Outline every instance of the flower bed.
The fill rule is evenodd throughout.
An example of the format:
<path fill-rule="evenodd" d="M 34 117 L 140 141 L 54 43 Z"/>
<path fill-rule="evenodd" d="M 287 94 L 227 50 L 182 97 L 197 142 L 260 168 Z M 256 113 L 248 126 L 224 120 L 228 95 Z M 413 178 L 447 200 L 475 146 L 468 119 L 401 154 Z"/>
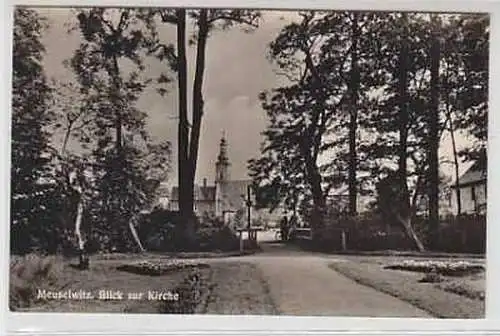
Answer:
<path fill-rule="evenodd" d="M 485 271 L 485 265 L 463 261 L 448 261 L 426 260 L 422 261 L 416 260 L 406 260 L 398 263 L 385 266 L 384 269 L 398 270 L 402 270 L 427 273 L 432 272 L 446 276 L 463 276 L 480 273 Z"/>
<path fill-rule="evenodd" d="M 190 262 L 178 260 L 171 260 L 171 261 L 159 263 L 155 263 L 148 261 L 142 261 L 137 263 L 121 265 L 117 267 L 118 270 L 143 275 L 158 276 L 166 274 L 175 271 L 196 268 L 207 268 L 210 266 L 207 264 Z"/>

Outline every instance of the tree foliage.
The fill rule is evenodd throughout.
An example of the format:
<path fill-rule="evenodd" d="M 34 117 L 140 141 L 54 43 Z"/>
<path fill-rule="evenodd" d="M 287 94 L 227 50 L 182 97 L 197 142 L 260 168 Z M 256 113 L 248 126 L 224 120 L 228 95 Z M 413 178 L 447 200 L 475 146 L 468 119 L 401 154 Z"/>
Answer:
<path fill-rule="evenodd" d="M 94 115 L 94 122 L 88 125 L 88 131 L 94 140 L 91 157 L 91 173 L 95 181 L 93 188 L 94 197 L 89 200 L 89 216 L 93 235 L 110 249 L 130 249 L 132 244 L 133 226 L 129 225 L 140 212 L 150 207 L 154 199 L 155 191 L 161 181 L 166 178 L 169 162 L 170 147 L 168 143 L 154 143 L 145 129 L 147 114 L 136 107 L 136 102 L 151 80 L 144 77 L 144 59 L 149 51 L 154 37 L 144 21 L 141 10 L 127 9 L 92 8 L 79 10 L 77 14 L 78 30 L 83 38 L 70 63 L 79 80 L 80 92 L 85 96 L 85 107 Z"/>
<path fill-rule="evenodd" d="M 315 203 L 328 196 L 330 190 L 339 190 L 348 185 L 351 213 L 356 199 L 352 194 L 377 193 L 384 181 L 394 180 L 396 171 L 399 178 L 399 192 L 392 196 L 402 197 L 394 216 L 400 218 L 408 234 L 412 235 L 410 222 L 413 200 L 427 194 L 433 180 L 431 172 L 439 171 L 441 162 L 433 154 L 439 146 L 446 131 L 458 131 L 474 139 L 474 144 L 461 153 L 466 161 L 484 158 L 487 130 L 488 55 L 489 21 L 486 15 L 455 14 L 430 15 L 419 13 L 345 12 L 300 12 L 298 20 L 284 27 L 269 47 L 270 59 L 276 64 L 279 74 L 286 76 L 288 84 L 260 95 L 269 121 L 264 137 L 261 157 L 250 161 L 252 176 L 265 204 L 288 204 L 287 198 L 292 198 L 299 186 L 308 185 L 301 193 L 310 192 Z M 308 170 L 307 162 L 319 173 L 320 188 L 312 189 L 314 183 Z M 432 197 L 435 204 L 440 197 Z M 434 46 L 439 45 L 439 54 Z"/>
<path fill-rule="evenodd" d="M 224 30 L 237 26 L 253 28 L 258 25 L 260 15 L 258 11 L 234 9 L 235 10 L 211 9 L 188 10 L 183 8 L 175 10 L 165 9 L 154 9 L 149 11 L 149 18 L 159 17 L 163 23 L 175 25 L 177 32 L 175 47 L 171 44 L 165 43 L 157 39 L 151 51 L 161 60 L 167 60 L 169 69 L 175 70 L 177 74 L 179 120 L 178 129 L 178 152 L 179 208 L 181 215 L 185 222 L 185 233 L 187 241 L 194 241 L 194 220 L 193 216 L 194 204 L 194 187 L 198 156 L 201 128 L 204 112 L 203 84 L 204 80 L 206 49 L 210 35 L 217 30 Z M 196 50 L 194 81 L 193 80 L 191 111 L 188 111 L 188 98 L 187 61 L 186 55 L 188 46 L 195 46 Z M 191 36 L 188 32 L 187 26 L 191 22 L 194 26 Z M 163 89 L 160 93 L 164 93 Z"/>
<path fill-rule="evenodd" d="M 42 64 L 45 49 L 42 43 L 42 35 L 47 26 L 45 19 L 32 10 L 24 8 L 17 8 L 14 13 L 12 76 L 12 104 L 11 153 L 11 228 L 12 246 L 14 250 L 25 252 L 48 237 L 49 231 L 43 227 L 43 216 L 51 202 L 49 135 L 46 128 L 52 118 L 49 107 L 52 92 L 45 75 Z"/>

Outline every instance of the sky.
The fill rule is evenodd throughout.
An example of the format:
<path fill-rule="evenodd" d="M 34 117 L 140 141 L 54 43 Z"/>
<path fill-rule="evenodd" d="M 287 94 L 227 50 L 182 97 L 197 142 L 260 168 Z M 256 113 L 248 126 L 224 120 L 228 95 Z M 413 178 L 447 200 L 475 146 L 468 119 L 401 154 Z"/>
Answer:
<path fill-rule="evenodd" d="M 224 132 L 229 144 L 228 152 L 231 163 L 231 178 L 236 179 L 247 179 L 247 162 L 250 158 L 258 157 L 262 138 L 260 133 L 266 128 L 266 117 L 258 99 L 258 94 L 264 90 L 272 89 L 283 83 L 283 79 L 274 72 L 274 67 L 266 57 L 268 45 L 276 37 L 283 26 L 295 17 L 292 12 L 264 12 L 263 19 L 258 29 L 249 34 L 236 27 L 227 31 L 215 32 L 210 36 L 206 52 L 206 67 L 204 85 L 205 114 L 202 125 L 197 173 L 198 184 L 205 178 L 212 184 L 215 176 L 214 166 L 221 136 Z M 72 73 L 63 66 L 63 61 L 70 58 L 80 42 L 79 34 L 68 34 L 66 23 L 75 19 L 69 8 L 42 8 L 37 11 L 49 20 L 50 26 L 42 38 L 46 48 L 44 64 L 47 75 L 58 80 L 67 81 L 73 77 Z M 173 145 L 172 170 L 167 184 L 177 185 L 176 145 L 177 141 L 177 95 L 174 82 L 168 94 L 162 97 L 153 89 L 147 90 L 139 100 L 138 107 L 148 114 L 147 129 L 156 139 L 168 139 Z M 162 73 L 166 66 L 155 60 L 146 60 L 147 73 L 152 75 Z M 449 137 L 445 136 L 439 153 L 446 158 L 451 159 L 451 147 Z M 192 85 L 195 49 L 188 49 L 189 84 Z M 171 27 L 163 27 L 160 32 L 162 37 L 174 43 L 175 29 Z M 458 137 L 458 146 L 462 147 L 467 144 L 466 138 Z M 445 173 L 451 174 L 452 167 L 443 166 Z M 464 171 L 468 166 L 462 165 L 460 170 Z"/>

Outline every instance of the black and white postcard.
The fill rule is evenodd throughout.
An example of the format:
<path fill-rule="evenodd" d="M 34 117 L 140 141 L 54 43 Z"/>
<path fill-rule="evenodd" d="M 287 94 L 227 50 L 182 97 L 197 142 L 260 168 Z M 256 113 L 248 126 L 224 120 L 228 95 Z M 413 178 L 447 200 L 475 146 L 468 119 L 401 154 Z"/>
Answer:
<path fill-rule="evenodd" d="M 148 7 L 32 6 L 14 6 L 12 32 L 9 241 L 10 259 L 8 308 L 13 313 L 148 314 L 359 317 L 369 318 L 484 319 L 486 311 L 487 182 L 490 63 L 490 14 L 486 12 L 451 12 L 358 10 Z"/>

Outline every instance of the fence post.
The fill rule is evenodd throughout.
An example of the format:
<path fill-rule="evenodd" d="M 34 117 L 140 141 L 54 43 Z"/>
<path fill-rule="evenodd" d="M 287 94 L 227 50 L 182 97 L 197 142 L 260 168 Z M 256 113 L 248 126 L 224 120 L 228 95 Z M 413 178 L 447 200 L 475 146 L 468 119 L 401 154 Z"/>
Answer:
<path fill-rule="evenodd" d="M 341 232 L 341 237 L 342 251 L 346 251 L 347 250 L 346 241 L 346 234 L 345 229 L 342 229 Z"/>
<path fill-rule="evenodd" d="M 242 254 L 244 250 L 243 237 L 243 231 L 241 230 L 239 230 L 239 239 L 240 247 L 240 251 Z"/>
<path fill-rule="evenodd" d="M 462 249 L 463 251 L 467 250 L 467 235 L 466 228 L 467 227 L 463 226 L 461 228 L 462 233 L 461 237 Z"/>

